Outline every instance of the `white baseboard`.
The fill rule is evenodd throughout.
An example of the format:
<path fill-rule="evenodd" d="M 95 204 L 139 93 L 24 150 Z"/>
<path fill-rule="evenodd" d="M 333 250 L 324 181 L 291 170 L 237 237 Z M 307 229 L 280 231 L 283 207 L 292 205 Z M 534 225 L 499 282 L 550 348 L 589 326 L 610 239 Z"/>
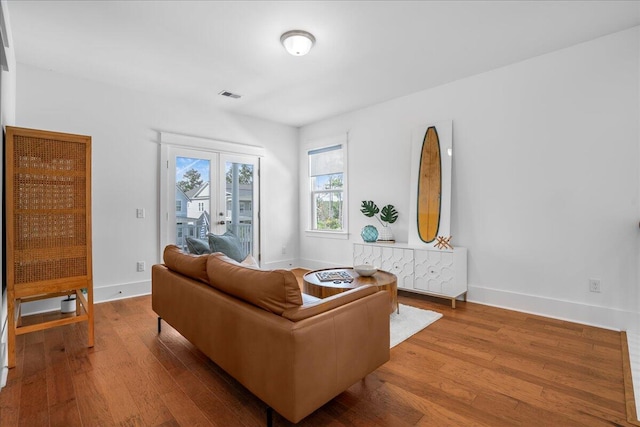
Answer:
<path fill-rule="evenodd" d="M 99 303 L 128 298 L 145 295 L 149 295 L 151 292 L 151 283 L 150 279 L 145 281 L 135 282 L 130 283 L 105 286 L 94 288 L 94 303 Z"/>
<path fill-rule="evenodd" d="M 285 260 L 262 263 L 261 266 L 262 269 L 284 269 L 303 268 L 311 270 L 315 270 L 327 268 L 335 268 L 343 265 L 340 263 L 331 263 L 313 260 L 303 259 L 289 259 Z"/>
<path fill-rule="evenodd" d="M 312 270 L 317 270 L 322 269 L 331 268 L 348 267 L 344 263 L 334 262 L 328 262 L 313 260 L 306 259 L 302 259 L 298 262 L 300 267 L 305 268 Z"/>
<path fill-rule="evenodd" d="M 471 302 L 553 318 L 617 331 L 634 329 L 638 321 L 638 313 L 605 307 L 586 304 L 526 294 L 510 292 L 497 289 L 469 285 L 468 289 L 467 300 Z"/>
<path fill-rule="evenodd" d="M 94 287 L 94 304 L 115 300 L 151 294 L 151 280 L 144 281 L 112 285 L 98 287 Z M 65 297 L 60 297 L 26 303 L 22 304 L 22 315 L 24 316 L 60 310 L 60 301 Z"/>
<path fill-rule="evenodd" d="M 298 267 L 299 263 L 298 259 L 290 259 L 286 260 L 283 260 L 271 262 L 266 262 L 261 264 L 261 269 L 290 269 Z"/>

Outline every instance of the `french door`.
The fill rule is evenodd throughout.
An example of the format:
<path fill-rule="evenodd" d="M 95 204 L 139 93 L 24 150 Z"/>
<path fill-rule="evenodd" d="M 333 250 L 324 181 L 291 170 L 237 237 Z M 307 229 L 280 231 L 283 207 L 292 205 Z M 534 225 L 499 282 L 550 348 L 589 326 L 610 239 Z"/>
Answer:
<path fill-rule="evenodd" d="M 161 250 L 168 244 L 175 244 L 187 251 L 187 238 L 193 238 L 207 241 L 209 233 L 222 234 L 230 230 L 240 239 L 244 252 L 259 260 L 259 164 L 258 157 L 246 155 L 239 155 L 178 147 L 167 147 L 163 161 L 166 171 L 163 178 L 162 205 L 165 212 L 161 217 Z"/>

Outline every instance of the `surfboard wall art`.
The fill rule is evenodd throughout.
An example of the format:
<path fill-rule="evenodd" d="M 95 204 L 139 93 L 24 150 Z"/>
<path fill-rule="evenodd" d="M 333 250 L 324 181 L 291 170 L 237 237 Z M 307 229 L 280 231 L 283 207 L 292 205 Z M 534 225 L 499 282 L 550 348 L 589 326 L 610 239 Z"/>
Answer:
<path fill-rule="evenodd" d="M 412 134 L 410 204 L 410 211 L 409 244 L 417 244 L 434 243 L 438 236 L 450 236 L 450 228 L 452 145 L 452 121 L 444 121 L 413 129 Z"/>
<path fill-rule="evenodd" d="M 426 243 L 430 243 L 437 237 L 440 217 L 440 206 L 442 186 L 441 165 L 441 157 L 438 134 L 435 126 L 430 126 L 427 130 L 423 139 L 419 167 L 419 173 L 417 203 L 417 221 L 418 233 L 421 240 Z"/>

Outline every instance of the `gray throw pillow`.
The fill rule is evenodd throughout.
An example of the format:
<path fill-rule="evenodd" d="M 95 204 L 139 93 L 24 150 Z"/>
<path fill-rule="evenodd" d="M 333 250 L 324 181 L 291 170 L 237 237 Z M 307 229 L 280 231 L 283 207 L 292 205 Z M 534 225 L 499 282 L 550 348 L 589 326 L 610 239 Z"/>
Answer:
<path fill-rule="evenodd" d="M 242 262 L 245 258 L 247 254 L 244 252 L 240 241 L 236 235 L 230 231 L 228 231 L 221 235 L 208 234 L 210 248 L 212 252 L 221 252 L 230 258 L 238 262 Z"/>
<path fill-rule="evenodd" d="M 186 242 L 188 251 L 193 254 L 197 254 L 198 255 L 211 253 L 210 246 L 208 240 L 194 238 L 192 237 L 186 237 Z"/>

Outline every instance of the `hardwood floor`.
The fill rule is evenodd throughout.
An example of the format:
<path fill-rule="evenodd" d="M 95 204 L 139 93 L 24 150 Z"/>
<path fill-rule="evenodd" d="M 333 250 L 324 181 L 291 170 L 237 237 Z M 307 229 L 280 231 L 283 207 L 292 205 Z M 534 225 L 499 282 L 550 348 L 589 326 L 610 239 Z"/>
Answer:
<path fill-rule="evenodd" d="M 391 350 L 390 361 L 299 423 L 303 426 L 594 426 L 630 425 L 626 421 L 620 333 L 461 301 L 454 311 L 446 301 L 406 294 L 400 296 L 400 302 L 444 313 L 443 318 Z M 184 426 L 205 425 L 228 426 L 264 426 L 266 406 L 214 364 L 164 322 L 161 335 L 156 334 L 156 316 L 151 309 L 150 296 L 95 304 L 95 348 L 86 349 L 86 325 L 76 324 L 19 336 L 16 368 L 10 370 L 7 386 L 0 392 L 0 426 L 60 426 L 141 425 Z M 274 426 L 292 425 L 275 413 Z"/>

